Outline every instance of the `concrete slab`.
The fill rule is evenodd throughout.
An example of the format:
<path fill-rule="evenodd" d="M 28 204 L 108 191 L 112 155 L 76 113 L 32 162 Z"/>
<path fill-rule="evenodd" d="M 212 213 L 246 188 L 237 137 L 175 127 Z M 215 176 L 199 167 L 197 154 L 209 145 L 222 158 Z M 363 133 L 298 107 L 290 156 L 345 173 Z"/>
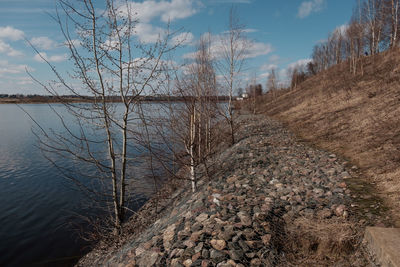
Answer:
<path fill-rule="evenodd" d="M 371 227 L 367 227 L 365 233 L 364 240 L 367 244 L 369 251 L 374 254 L 379 263 L 384 267 L 400 267 L 400 228 L 391 228 Z"/>

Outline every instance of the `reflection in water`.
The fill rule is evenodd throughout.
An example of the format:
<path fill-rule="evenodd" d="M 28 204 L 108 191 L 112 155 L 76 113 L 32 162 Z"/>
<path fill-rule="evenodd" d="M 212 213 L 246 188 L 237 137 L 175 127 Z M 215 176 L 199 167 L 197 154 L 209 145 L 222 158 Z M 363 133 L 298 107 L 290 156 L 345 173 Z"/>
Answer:
<path fill-rule="evenodd" d="M 30 265 L 65 266 L 74 262 L 85 252 L 81 249 L 87 245 L 70 226 L 82 223 L 75 214 L 97 214 L 101 212 L 87 199 L 85 195 L 62 176 L 59 170 L 52 165 L 43 156 L 37 145 L 37 140 L 30 130 L 33 124 L 26 114 L 15 105 L 0 105 L 0 240 L 0 266 L 9 265 L 13 266 Z M 154 189 L 152 180 L 146 180 L 137 178 L 146 174 L 145 163 L 135 163 L 130 169 L 131 174 L 135 177 L 134 182 L 130 184 L 134 189 L 134 199 L 130 208 L 134 209 L 143 204 L 144 200 L 150 196 Z M 62 126 L 56 116 L 46 104 L 27 104 L 22 107 L 46 129 L 61 130 Z M 92 166 L 83 165 L 76 161 L 56 157 L 54 161 L 62 163 L 63 167 L 72 170 L 95 175 L 96 173 Z M 65 117 L 67 122 L 73 126 L 74 124 L 70 117 L 66 114 L 63 106 L 55 104 L 53 107 Z M 97 138 L 101 138 L 96 132 L 90 133 Z M 138 153 L 135 149 L 132 153 Z M 93 186 L 99 186 L 96 182 Z M 108 187 L 108 183 L 102 185 Z M 162 177 L 161 173 L 156 174 Z M 104 148 L 99 147 L 99 151 Z"/>

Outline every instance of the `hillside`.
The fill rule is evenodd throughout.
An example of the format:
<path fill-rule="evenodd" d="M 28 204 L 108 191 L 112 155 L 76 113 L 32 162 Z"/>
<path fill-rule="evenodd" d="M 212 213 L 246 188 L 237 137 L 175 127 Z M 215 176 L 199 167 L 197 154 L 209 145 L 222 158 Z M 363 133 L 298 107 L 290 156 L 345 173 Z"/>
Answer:
<path fill-rule="evenodd" d="M 350 74 L 347 62 L 340 64 L 309 78 L 295 89 L 289 90 L 283 90 L 274 95 L 267 94 L 258 100 L 257 111 L 278 119 L 284 123 L 303 139 L 309 141 L 321 148 L 340 154 L 359 167 L 360 180 L 372 186 L 372 191 L 385 200 L 385 205 L 391 212 L 393 225 L 400 226 L 400 50 L 392 50 L 373 56 L 366 56 L 361 59 L 363 70 L 359 68 L 356 75 Z M 383 210 L 383 207 L 370 207 Z"/>

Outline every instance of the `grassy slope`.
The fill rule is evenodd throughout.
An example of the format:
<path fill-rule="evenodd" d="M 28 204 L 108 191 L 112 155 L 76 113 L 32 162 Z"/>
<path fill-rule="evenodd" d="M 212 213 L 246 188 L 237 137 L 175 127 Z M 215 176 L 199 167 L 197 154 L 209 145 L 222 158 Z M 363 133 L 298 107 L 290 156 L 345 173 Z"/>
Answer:
<path fill-rule="evenodd" d="M 259 103 L 258 110 L 286 122 L 288 126 L 303 138 L 312 142 L 321 147 L 338 153 L 349 159 L 361 168 L 364 180 L 376 185 L 377 192 L 383 196 L 393 215 L 395 225 L 400 226 L 400 49 L 378 55 L 363 58 L 363 72 L 359 68 L 356 75 L 349 73 L 348 62 L 335 66 L 309 79 L 293 90 L 280 92 L 274 97 L 268 93 Z"/>

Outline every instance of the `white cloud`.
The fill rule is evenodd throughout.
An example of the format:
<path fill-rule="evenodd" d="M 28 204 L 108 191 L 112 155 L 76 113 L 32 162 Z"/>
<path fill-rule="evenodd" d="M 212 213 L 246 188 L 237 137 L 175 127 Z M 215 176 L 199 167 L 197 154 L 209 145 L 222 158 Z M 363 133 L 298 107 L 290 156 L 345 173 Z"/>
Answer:
<path fill-rule="evenodd" d="M 265 43 L 256 42 L 252 43 L 248 49 L 247 56 L 245 57 L 250 58 L 254 58 L 259 56 L 266 55 L 272 52 L 273 50 L 273 48 L 271 44 Z"/>
<path fill-rule="evenodd" d="M 78 39 L 71 39 L 70 41 L 71 45 L 72 45 L 76 48 L 78 48 L 82 46 L 82 41 Z M 69 47 L 69 43 L 67 42 L 65 42 L 64 45 L 68 47 Z"/>
<path fill-rule="evenodd" d="M 194 35 L 190 32 L 183 32 L 172 38 L 172 44 L 175 45 L 188 45 L 192 43 L 194 39 Z"/>
<path fill-rule="evenodd" d="M 266 73 L 262 73 L 259 77 L 262 79 L 266 79 L 270 76 L 270 72 L 264 72 Z"/>
<path fill-rule="evenodd" d="M 288 65 L 287 69 L 292 68 L 298 66 L 304 66 L 308 64 L 308 63 L 312 61 L 312 59 L 300 59 L 300 60 L 293 62 L 289 64 Z"/>
<path fill-rule="evenodd" d="M 160 28 L 161 27 L 156 27 L 150 24 L 144 23 L 140 23 L 136 25 L 134 32 L 134 34 L 138 36 L 140 40 L 141 41 L 147 43 L 154 43 L 161 38 L 164 34 L 164 29 Z"/>
<path fill-rule="evenodd" d="M 238 4 L 249 4 L 253 1 L 251 0 L 215 0 L 211 1 L 211 3 L 215 3 L 219 4 L 222 3 L 220 4 L 224 3 L 223 4 L 227 3 Z"/>
<path fill-rule="evenodd" d="M 310 61 L 311 63 L 312 59 L 301 59 L 286 65 L 288 66 L 284 69 L 281 69 L 278 73 L 279 76 L 283 86 L 289 86 L 290 80 L 292 78 L 288 77 L 288 70 L 298 66 L 306 66 Z"/>
<path fill-rule="evenodd" d="M 172 21 L 189 17 L 195 14 L 199 9 L 202 5 L 200 1 L 196 0 L 173 0 L 169 1 L 163 0 L 159 1 L 151 0 L 146 0 L 142 2 L 129 2 L 129 8 L 132 14 L 137 14 L 137 19 L 138 17 L 140 23 L 149 23 L 153 19 L 158 17 L 164 22 Z M 121 4 L 120 9 L 123 13 L 127 14 L 127 8 L 125 4 Z"/>
<path fill-rule="evenodd" d="M 16 50 L 8 44 L 1 40 L 0 41 L 0 53 L 4 53 L 9 56 L 14 57 L 18 56 L 22 56 L 24 54 L 20 51 Z"/>
<path fill-rule="evenodd" d="M 273 69 L 277 69 L 279 67 L 275 64 L 263 64 L 260 68 L 260 70 L 266 72 L 264 71 L 269 71 Z"/>
<path fill-rule="evenodd" d="M 22 77 L 18 79 L 17 84 L 20 85 L 27 85 L 34 84 L 33 80 L 31 79 L 33 78 L 27 77 Z"/>
<path fill-rule="evenodd" d="M 271 55 L 268 60 L 270 60 L 268 61 L 272 64 L 278 64 L 279 60 L 280 62 L 280 57 L 277 55 Z"/>
<path fill-rule="evenodd" d="M 247 33 L 259 32 L 257 31 L 259 30 L 255 29 L 250 28 L 242 30 Z"/>
<path fill-rule="evenodd" d="M 244 46 L 245 52 L 244 58 L 253 58 L 271 53 L 273 49 L 272 45 L 268 43 L 254 42 L 250 43 L 246 41 L 240 41 L 237 46 L 237 50 L 241 50 Z M 224 53 L 224 49 L 221 44 L 221 40 L 226 36 L 222 35 L 211 35 L 211 45 L 210 49 L 212 54 L 215 58 L 221 58 Z M 184 59 L 194 59 L 196 55 L 196 51 L 182 55 Z"/>
<path fill-rule="evenodd" d="M 40 37 L 35 37 L 30 40 L 30 42 L 35 48 L 43 50 L 49 50 L 53 49 L 57 47 L 57 43 L 49 38 L 44 36 Z"/>
<path fill-rule="evenodd" d="M 49 57 L 46 52 L 40 52 L 40 53 L 35 55 L 33 59 L 39 62 L 45 62 L 45 60 L 49 62 L 61 62 L 66 60 L 67 58 L 67 54 L 58 55 L 54 55 Z"/>
<path fill-rule="evenodd" d="M 24 32 L 22 31 L 9 26 L 5 26 L 7 27 L 0 27 L 0 38 L 7 39 L 14 41 L 20 40 L 24 38 Z"/>
<path fill-rule="evenodd" d="M 0 60 L 0 75 L 8 74 L 6 75 L 13 74 L 18 74 L 23 73 L 27 70 L 31 72 L 32 72 L 35 70 L 27 65 L 19 65 L 11 64 L 6 60 Z"/>
<path fill-rule="evenodd" d="M 311 1 L 306 1 L 302 2 L 299 8 L 298 7 L 298 12 L 297 16 L 300 18 L 305 18 L 311 14 L 312 13 L 318 12 L 322 10 L 325 6 L 325 0 L 309 0 Z"/>

